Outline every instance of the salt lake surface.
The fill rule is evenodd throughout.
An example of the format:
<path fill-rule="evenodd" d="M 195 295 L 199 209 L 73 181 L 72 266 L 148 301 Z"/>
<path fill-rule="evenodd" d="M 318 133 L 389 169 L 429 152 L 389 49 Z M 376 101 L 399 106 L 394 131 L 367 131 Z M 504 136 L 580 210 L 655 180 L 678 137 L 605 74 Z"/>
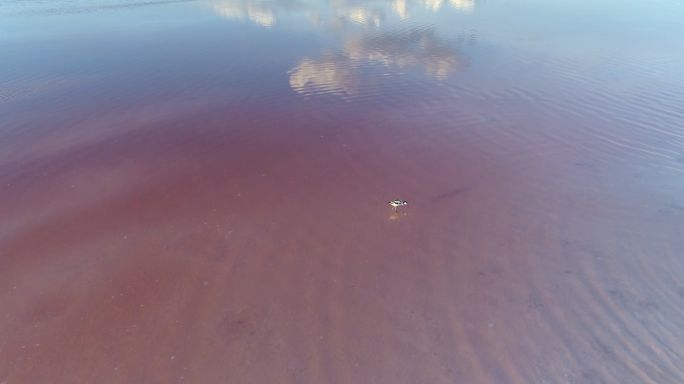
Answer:
<path fill-rule="evenodd" d="M 684 17 L 684 3 L 671 0 L 196 0 L 0 0 L 0 383 L 391 383 L 626 383 L 684 383 Z M 399 198 L 411 204 L 394 212 L 386 202 Z"/>

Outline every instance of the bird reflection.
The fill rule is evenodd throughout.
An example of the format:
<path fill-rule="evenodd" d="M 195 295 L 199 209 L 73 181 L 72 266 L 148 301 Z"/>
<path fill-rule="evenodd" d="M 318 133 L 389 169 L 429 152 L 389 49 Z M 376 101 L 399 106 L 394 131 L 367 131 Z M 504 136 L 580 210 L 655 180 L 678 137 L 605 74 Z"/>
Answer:
<path fill-rule="evenodd" d="M 377 65 L 402 69 L 413 67 L 423 69 L 427 75 L 443 80 L 469 62 L 452 44 L 438 38 L 433 30 L 422 29 L 397 33 L 385 33 L 363 37 L 350 37 L 345 41 L 343 52 L 333 55 L 327 55 L 319 59 L 303 58 L 297 67 L 290 71 L 290 86 L 299 93 L 340 93 L 353 94 L 358 92 L 364 67 L 370 65 Z"/>

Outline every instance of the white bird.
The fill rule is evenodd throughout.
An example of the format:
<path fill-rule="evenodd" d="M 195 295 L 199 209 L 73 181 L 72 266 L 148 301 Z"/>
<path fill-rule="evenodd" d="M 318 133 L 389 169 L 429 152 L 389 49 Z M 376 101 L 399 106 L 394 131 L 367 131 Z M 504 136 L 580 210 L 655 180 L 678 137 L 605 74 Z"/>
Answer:
<path fill-rule="evenodd" d="M 397 199 L 389 202 L 388 203 L 394 208 L 392 209 L 396 211 L 397 207 L 402 206 L 407 206 L 408 204 L 408 202 Z"/>

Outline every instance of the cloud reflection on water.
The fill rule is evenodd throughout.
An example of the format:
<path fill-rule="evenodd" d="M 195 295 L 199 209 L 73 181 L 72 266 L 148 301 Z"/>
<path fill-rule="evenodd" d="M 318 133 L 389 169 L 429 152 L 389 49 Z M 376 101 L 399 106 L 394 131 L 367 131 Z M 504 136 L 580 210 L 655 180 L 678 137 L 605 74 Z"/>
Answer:
<path fill-rule="evenodd" d="M 348 20 L 361 25 L 378 28 L 385 18 L 388 11 L 394 13 L 401 19 L 410 19 L 411 10 L 415 9 L 436 12 L 448 7 L 459 12 L 471 12 L 475 6 L 475 0 L 374 0 L 368 1 L 346 0 L 334 0 L 322 2 L 318 2 L 307 0 L 287 0 L 283 1 L 267 0 L 263 1 L 255 0 L 204 0 L 205 5 L 218 14 L 233 20 L 249 20 L 257 24 L 267 27 L 275 26 L 280 18 L 294 13 L 305 14 L 316 25 L 338 25 L 340 20 Z"/>
<path fill-rule="evenodd" d="M 396 19 L 404 21 L 410 18 L 412 9 L 430 13 L 437 12 L 447 7 L 468 13 L 475 7 L 475 0 L 332 0 L 328 1 L 302 0 L 267 0 L 263 1 L 249 0 L 206 0 L 206 4 L 216 13 L 234 20 L 247 20 L 269 28 L 275 26 L 280 19 L 293 16 L 304 17 L 314 27 L 327 27 L 327 31 L 345 29 L 343 33 L 335 33 L 342 41 L 343 48 L 338 52 L 323 53 L 319 58 L 305 57 L 289 72 L 291 88 L 301 94 L 324 93 L 351 95 L 358 92 L 363 84 L 364 71 L 370 67 L 392 68 L 402 71 L 412 68 L 420 68 L 429 76 L 438 80 L 444 80 L 457 70 L 465 66 L 468 61 L 452 41 L 439 37 L 435 29 L 414 27 L 383 31 L 380 27 L 389 14 Z"/>
<path fill-rule="evenodd" d="M 353 94 L 358 91 L 361 81 L 363 68 L 370 65 L 378 65 L 403 69 L 412 68 L 423 68 L 426 74 L 442 80 L 467 64 L 468 60 L 449 42 L 439 39 L 433 30 L 413 30 L 396 33 L 384 33 L 363 37 L 347 38 L 342 52 L 317 59 L 303 58 L 297 67 L 290 71 L 290 86 L 299 93 L 340 93 Z"/>

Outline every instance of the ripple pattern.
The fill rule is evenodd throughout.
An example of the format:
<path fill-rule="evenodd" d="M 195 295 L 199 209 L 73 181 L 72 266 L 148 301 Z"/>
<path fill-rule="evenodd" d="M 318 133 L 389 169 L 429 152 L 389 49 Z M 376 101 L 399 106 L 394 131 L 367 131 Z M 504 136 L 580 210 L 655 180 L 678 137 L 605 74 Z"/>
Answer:
<path fill-rule="evenodd" d="M 199 2 L 164 20 L 165 13 L 177 8 L 162 4 L 152 12 L 139 2 L 29 2 L 27 8 L 58 23 L 91 16 L 119 33 L 79 36 L 16 45 L 0 88 L 0 324 L 0 383 L 392 383 L 476 383 L 509 384 L 554 383 L 674 384 L 684 382 L 684 241 L 681 235 L 684 222 L 684 96 L 680 57 L 676 42 L 663 42 L 643 30 L 649 49 L 584 42 L 573 18 L 553 19 L 549 7 L 581 15 L 585 27 L 596 21 L 590 2 L 513 3 L 467 1 L 269 2 L 215 0 Z M 141 16 L 173 22 L 124 28 L 112 21 L 120 5 Z M 600 19 L 631 37 L 630 20 L 614 5 L 613 12 Z M 541 24 L 549 32 L 531 39 L 515 23 Z M 56 66 L 27 63 L 60 59 L 65 46 L 80 53 Z M 411 203 L 394 212 L 386 202 L 397 197 Z M 33 27 L 47 18 L 22 18 Z M 91 83 L 84 73 L 103 74 Z M 658 15 L 658 1 L 648 15 Z"/>

